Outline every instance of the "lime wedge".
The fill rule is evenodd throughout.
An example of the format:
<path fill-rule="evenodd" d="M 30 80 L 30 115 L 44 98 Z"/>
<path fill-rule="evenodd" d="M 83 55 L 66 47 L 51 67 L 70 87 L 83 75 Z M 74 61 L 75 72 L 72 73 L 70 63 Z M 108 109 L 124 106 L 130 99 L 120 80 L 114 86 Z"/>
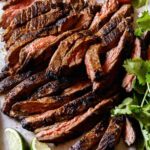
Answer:
<path fill-rule="evenodd" d="M 6 128 L 5 131 L 6 138 L 8 142 L 8 144 L 9 150 L 24 150 L 25 148 L 23 140 L 19 133 L 15 130 L 10 128 Z"/>
<path fill-rule="evenodd" d="M 31 146 L 31 150 L 51 150 L 51 149 L 50 146 L 49 148 L 47 144 L 40 142 L 35 138 L 32 140 Z"/>

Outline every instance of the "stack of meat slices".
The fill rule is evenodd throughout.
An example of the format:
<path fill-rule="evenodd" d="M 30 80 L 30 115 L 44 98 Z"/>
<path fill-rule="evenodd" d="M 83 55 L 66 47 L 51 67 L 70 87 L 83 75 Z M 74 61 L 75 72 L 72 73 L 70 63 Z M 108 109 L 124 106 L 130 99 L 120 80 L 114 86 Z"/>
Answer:
<path fill-rule="evenodd" d="M 4 13 L 1 21 L 1 25 L 5 30 L 3 38 L 6 44 L 7 53 L 6 60 L 6 65 L 2 70 L 0 77 L 0 94 L 6 94 L 2 111 L 9 116 L 19 120 L 24 128 L 34 132 L 39 140 L 45 142 L 62 142 L 77 136 L 84 134 L 82 138 L 74 145 L 69 149 L 74 150 L 89 150 L 97 146 L 97 150 L 102 150 L 113 149 L 119 141 L 123 131 L 126 131 L 125 137 L 125 141 L 128 145 L 132 145 L 135 141 L 135 133 L 129 118 L 120 117 L 110 118 L 110 110 L 122 101 L 119 101 L 124 98 L 125 92 L 132 92 L 132 83 L 135 77 L 126 73 L 122 66 L 125 59 L 130 58 L 138 58 L 142 56 L 143 44 L 142 40 L 134 37 L 132 24 L 133 22 L 133 7 L 129 4 L 121 4 L 116 0 L 107 0 L 101 4 L 95 1 L 71 0 L 9 0 L 4 8 Z M 144 48 L 148 47 L 149 33 L 145 39 L 146 43 Z"/>

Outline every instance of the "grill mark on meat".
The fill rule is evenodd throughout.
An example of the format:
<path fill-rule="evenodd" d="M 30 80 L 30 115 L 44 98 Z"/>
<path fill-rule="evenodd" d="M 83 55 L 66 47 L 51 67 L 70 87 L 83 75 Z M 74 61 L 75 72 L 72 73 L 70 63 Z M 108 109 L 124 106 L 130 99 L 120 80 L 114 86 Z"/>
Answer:
<path fill-rule="evenodd" d="M 26 8 L 18 12 L 16 16 L 14 17 L 6 31 L 6 34 L 11 33 L 15 27 L 16 28 L 18 26 L 25 24 L 26 22 L 31 20 L 31 19 L 47 12 L 51 10 L 51 8 L 55 8 L 59 6 L 62 7 L 63 4 L 61 3 L 56 3 L 55 1 L 55 5 L 54 3 L 53 5 L 51 0 L 47 0 L 43 1 L 41 0 L 37 0 L 30 4 L 27 8 Z"/>
<path fill-rule="evenodd" d="M 38 98 L 43 98 L 43 97 L 55 95 L 59 93 L 70 86 L 71 84 L 71 80 L 65 79 L 61 80 L 57 81 L 59 80 L 49 82 L 43 86 L 41 87 L 32 95 L 31 100 L 34 100 Z"/>
<path fill-rule="evenodd" d="M 37 87 L 41 86 L 46 83 L 49 79 L 45 76 L 45 72 L 40 72 L 38 73 L 33 75 L 28 78 L 19 84 L 9 92 L 6 96 L 5 102 L 2 109 L 3 112 L 9 115 L 9 112 L 13 104 L 17 102 L 19 100 L 25 99 L 23 98 L 26 97 L 32 93 Z"/>
<path fill-rule="evenodd" d="M 60 18 L 61 16 L 62 18 L 63 12 L 60 8 L 55 8 L 57 9 L 52 9 L 48 12 L 45 14 L 39 16 L 35 18 L 34 18 L 26 24 L 25 25 L 15 29 L 11 35 L 9 33 L 5 40 L 10 39 L 7 42 L 7 46 L 8 48 L 16 42 L 16 40 L 17 40 L 23 35 L 28 33 L 29 34 L 35 31 L 37 31 L 37 32 L 43 28 L 52 24 L 56 22 L 56 20 Z M 67 11 L 65 10 L 63 11 L 65 12 Z"/>
<path fill-rule="evenodd" d="M 133 145 L 135 143 L 136 139 L 136 134 L 131 122 L 127 117 L 126 119 L 125 132 L 124 139 L 125 143 L 129 146 Z"/>
<path fill-rule="evenodd" d="M 96 45 L 92 45 L 88 50 L 85 56 L 85 64 L 87 69 L 87 73 L 92 82 L 97 81 L 101 79 L 103 75 L 103 71 L 100 60 L 100 53 L 106 52 L 113 47 L 115 47 L 117 42 L 119 41 L 120 37 L 124 31 L 127 25 L 126 24 L 126 20 L 123 20 L 117 27 L 108 34 L 106 36 L 102 36 L 101 34 L 101 39 L 102 39 L 101 43 Z"/>
<path fill-rule="evenodd" d="M 128 46 L 126 45 L 130 45 L 131 42 L 132 44 L 133 34 L 130 30 L 130 29 L 127 28 L 124 33 L 120 39 L 120 40 L 117 47 L 116 47 L 112 49 L 108 52 L 107 51 L 106 58 L 105 62 L 102 67 L 105 74 L 106 74 L 110 73 L 113 68 L 114 70 L 114 66 L 118 65 L 120 62 L 124 53 L 125 49 Z"/>
<path fill-rule="evenodd" d="M 107 121 L 105 120 L 103 120 L 97 124 L 92 130 L 87 133 L 78 141 L 72 146 L 70 146 L 72 147 L 68 149 L 70 150 L 88 150 L 92 149 L 95 145 L 97 145 L 100 140 L 104 134 L 104 133 L 107 128 Z"/>
<path fill-rule="evenodd" d="M 13 76 L 9 76 L 0 82 L 0 94 L 6 93 L 7 92 L 17 85 L 18 84 L 30 76 L 32 73 L 30 70 L 29 72 L 21 74 L 17 74 Z"/>
<path fill-rule="evenodd" d="M 29 6 L 34 0 L 24 0 L 15 5 L 9 6 L 8 8 L 8 5 L 6 10 L 5 10 L 3 15 L 2 16 L 1 23 L 0 21 L 0 26 L 4 28 L 5 30 L 10 24 L 10 23 L 16 15 L 18 12 L 19 14 L 19 11 Z"/>
<path fill-rule="evenodd" d="M 131 16 L 133 13 L 133 7 L 131 5 L 128 4 L 124 5 L 111 17 L 110 21 L 109 21 L 95 34 L 100 36 L 103 35 L 105 36 L 110 33 L 110 30 L 111 32 L 114 28 L 118 27 L 117 26 L 123 19 L 124 18 Z"/>
<path fill-rule="evenodd" d="M 133 81 L 137 78 L 135 76 L 127 73 L 124 78 L 123 81 L 122 86 L 126 91 L 127 92 L 131 92 L 132 91 L 132 87 Z M 142 51 L 141 44 L 141 40 L 137 38 L 136 38 L 134 43 L 134 47 L 132 51 L 131 57 L 132 59 L 136 58 L 140 58 L 141 56 L 141 49 Z"/>
<path fill-rule="evenodd" d="M 114 0 L 106 0 L 106 1 L 103 5 L 99 14 L 99 11 L 94 18 L 94 19 L 90 27 L 90 30 L 94 32 L 97 32 L 105 23 L 111 16 L 112 14 L 118 10 L 119 6 L 119 5 L 118 1 Z"/>
<path fill-rule="evenodd" d="M 51 74 L 55 76 L 59 71 L 60 69 L 61 63 L 62 65 L 63 58 L 74 44 L 76 41 L 86 35 L 87 33 L 86 31 L 82 31 L 80 32 L 74 33 L 74 34 L 66 38 L 65 40 L 61 41 L 58 47 L 58 48 L 52 57 L 50 61 L 49 65 L 47 69 L 47 74 Z"/>
<path fill-rule="evenodd" d="M 29 100 L 21 102 L 16 103 L 12 108 L 11 115 L 13 117 L 19 118 L 23 116 L 27 116 L 32 114 L 41 113 L 50 110 L 55 109 L 60 107 L 66 103 L 78 97 L 79 97 L 90 90 L 91 88 L 91 83 L 88 81 L 84 81 L 79 83 L 78 83 L 64 90 L 61 95 L 57 96 L 50 97 L 46 97 L 39 99 L 34 100 L 34 99 Z"/>
<path fill-rule="evenodd" d="M 99 59 L 99 54 L 98 52 L 101 47 L 101 44 L 94 44 L 96 45 L 92 45 L 87 51 L 85 57 L 85 62 L 87 74 L 88 75 L 92 82 L 100 79 L 101 75 L 103 74 L 102 71 L 103 71 L 101 66 L 100 57 Z"/>
<path fill-rule="evenodd" d="M 26 128 L 32 130 L 32 131 L 37 128 L 48 125 L 54 124 L 54 123 L 62 121 L 71 119 L 72 118 L 77 115 L 81 114 L 81 113 L 86 111 L 90 106 L 91 108 L 94 104 L 98 103 L 99 99 L 97 100 L 96 101 L 97 97 L 91 92 L 79 98 L 72 101 L 57 109 L 56 110 L 48 111 L 40 115 L 38 115 L 30 117 L 25 118 L 23 121 L 24 128 Z"/>
<path fill-rule="evenodd" d="M 121 116 L 119 117 L 112 118 L 107 129 L 105 133 L 100 141 L 100 142 L 97 149 L 95 150 L 108 150 L 108 149 L 110 150 L 114 148 L 119 141 L 123 127 L 124 123 L 124 117 Z"/>
<path fill-rule="evenodd" d="M 74 134 L 72 133 L 76 133 L 78 134 L 84 132 L 84 130 L 81 131 L 81 127 L 83 129 L 84 125 L 89 121 L 92 116 L 92 119 L 95 115 L 99 115 L 103 113 L 104 111 L 107 112 L 107 110 L 111 108 L 113 103 L 116 100 L 109 99 L 105 99 L 107 100 L 104 100 L 98 104 L 93 108 L 89 108 L 88 111 L 81 115 L 77 116 L 72 119 L 68 121 L 61 122 L 49 127 L 46 127 L 44 131 L 44 128 L 39 129 L 35 131 L 37 133 L 36 136 L 37 137 L 39 141 L 52 142 L 57 142 L 64 141 L 68 136 Z"/>
<path fill-rule="evenodd" d="M 60 67 L 60 74 L 62 75 L 66 75 L 70 73 L 71 73 L 71 71 L 75 68 L 76 68 L 82 64 L 84 57 L 88 47 L 92 44 L 97 42 L 98 40 L 98 38 L 94 36 L 87 36 L 77 40 L 74 45 L 71 49 L 65 56 L 62 61 L 62 63 Z M 59 73 L 58 71 L 57 76 Z"/>

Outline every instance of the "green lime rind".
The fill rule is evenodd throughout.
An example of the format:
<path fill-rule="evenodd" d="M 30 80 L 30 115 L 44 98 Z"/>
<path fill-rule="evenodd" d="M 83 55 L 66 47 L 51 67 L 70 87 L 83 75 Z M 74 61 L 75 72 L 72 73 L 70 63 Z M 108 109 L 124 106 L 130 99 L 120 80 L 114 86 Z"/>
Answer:
<path fill-rule="evenodd" d="M 31 146 L 31 150 L 51 150 L 51 148 L 45 143 L 39 142 L 35 137 L 32 141 Z"/>
<path fill-rule="evenodd" d="M 19 132 L 11 128 L 6 128 L 5 131 L 6 141 L 7 139 L 9 150 L 25 150 L 25 143 L 22 137 L 19 133 Z"/>

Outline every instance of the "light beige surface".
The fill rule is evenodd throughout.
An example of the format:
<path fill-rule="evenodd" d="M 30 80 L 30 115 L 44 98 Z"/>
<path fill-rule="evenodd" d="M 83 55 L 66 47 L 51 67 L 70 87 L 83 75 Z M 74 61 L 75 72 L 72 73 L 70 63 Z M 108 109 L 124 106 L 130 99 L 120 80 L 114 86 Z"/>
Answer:
<path fill-rule="evenodd" d="M 33 140 L 34 135 L 30 132 L 29 132 L 21 127 L 21 125 L 17 122 L 10 118 L 6 116 L 1 113 L 0 114 L 0 150 L 8 150 L 7 143 L 6 138 L 5 140 L 4 129 L 8 127 L 13 128 L 20 132 L 26 140 L 27 141 L 29 142 L 27 143 L 31 143 L 32 138 Z M 56 147 L 52 146 L 54 150 L 66 150 L 77 140 L 72 140 L 74 141 L 70 141 L 66 143 L 64 143 Z M 1 69 L 4 65 L 4 57 L 6 53 L 3 48 L 3 44 L 4 45 L 1 41 L 0 44 L 0 71 Z M 117 146 L 116 150 L 135 150 L 135 148 L 130 148 L 130 149 L 126 147 L 125 146 L 122 142 Z M 2 95 L 0 98 L 0 106 L 2 106 L 2 101 L 3 103 L 4 98 Z M 2 13 L 1 9 L 3 4 L 1 1 L 0 4 L 0 14 L 2 14 Z M 2 33 L 2 31 L 0 28 L 0 33 Z M 0 36 L 0 42 L 1 40 L 1 34 Z"/>

